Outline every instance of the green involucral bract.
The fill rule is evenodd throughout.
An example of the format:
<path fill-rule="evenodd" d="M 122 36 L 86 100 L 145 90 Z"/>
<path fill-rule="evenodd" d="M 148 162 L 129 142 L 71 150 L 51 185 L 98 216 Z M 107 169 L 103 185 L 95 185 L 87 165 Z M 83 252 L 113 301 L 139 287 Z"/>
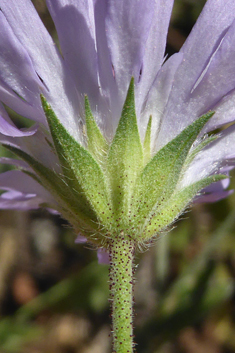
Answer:
<path fill-rule="evenodd" d="M 104 166 L 105 162 L 105 157 L 107 154 L 108 148 L 108 144 L 107 142 L 100 131 L 96 123 L 91 110 L 90 107 L 89 101 L 87 95 L 85 98 L 85 108 L 86 122 L 85 126 L 86 130 L 85 130 L 87 137 L 87 147 L 88 151 L 92 154 L 95 159 L 100 162 L 100 164 Z"/>
<path fill-rule="evenodd" d="M 134 80 L 132 79 L 119 123 L 108 153 L 107 166 L 108 175 L 112 198 L 113 216 L 113 223 L 111 227 L 123 229 L 128 225 L 130 212 L 132 208 L 133 190 L 137 179 L 143 167 L 143 150 L 139 134 L 135 111 L 134 90 Z"/>
<path fill-rule="evenodd" d="M 198 153 L 208 144 L 214 140 L 216 136 L 205 138 L 194 148 L 195 142 L 204 126 L 212 116 L 212 111 L 200 117 L 154 155 L 151 155 L 151 127 L 152 117 L 150 116 L 143 143 L 140 138 L 135 110 L 134 83 L 132 78 L 119 123 L 111 144 L 107 142 L 98 126 L 90 108 L 88 97 L 85 97 L 84 147 L 73 138 L 59 121 L 46 99 L 42 96 L 42 104 L 48 123 L 53 142 L 54 150 L 58 157 L 61 167 L 61 173 L 56 173 L 43 165 L 28 154 L 14 147 L 5 146 L 29 164 L 33 171 L 30 175 L 45 187 L 53 196 L 57 202 L 59 212 L 71 222 L 77 232 L 81 232 L 92 242 L 100 246 L 108 246 L 109 239 L 120 234 L 127 239 L 132 239 L 136 244 L 148 242 L 152 238 L 168 228 L 182 213 L 199 191 L 213 182 L 223 179 L 223 175 L 210 176 L 184 188 L 179 186 L 185 171 Z"/>

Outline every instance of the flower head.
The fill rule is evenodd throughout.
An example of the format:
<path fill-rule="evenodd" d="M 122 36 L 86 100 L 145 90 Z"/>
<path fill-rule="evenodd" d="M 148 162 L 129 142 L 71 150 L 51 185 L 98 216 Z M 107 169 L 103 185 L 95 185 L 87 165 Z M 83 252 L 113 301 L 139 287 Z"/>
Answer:
<path fill-rule="evenodd" d="M 0 207 L 27 209 L 45 207 L 56 210 L 69 220 L 76 230 L 100 246 L 107 243 L 110 237 L 120 233 L 142 242 L 147 241 L 170 225 L 184 210 L 192 200 L 213 201 L 227 196 L 230 192 L 225 190 L 229 170 L 233 168 L 235 126 L 231 126 L 216 136 L 207 136 L 208 133 L 223 125 L 234 121 L 235 55 L 235 4 L 233 0 L 208 0 L 201 15 L 181 51 L 165 60 L 165 44 L 173 0 L 75 0 L 47 0 L 47 5 L 55 24 L 60 44 L 59 52 L 36 12 L 30 0 L 0 0 L 0 101 L 0 142 L 23 160 L 1 159 L 1 162 L 15 165 L 19 169 L 0 174 L 0 188 L 6 191 L 0 197 Z M 20 130 L 13 123 L 5 110 L 4 104 L 35 123 L 30 129 Z"/>

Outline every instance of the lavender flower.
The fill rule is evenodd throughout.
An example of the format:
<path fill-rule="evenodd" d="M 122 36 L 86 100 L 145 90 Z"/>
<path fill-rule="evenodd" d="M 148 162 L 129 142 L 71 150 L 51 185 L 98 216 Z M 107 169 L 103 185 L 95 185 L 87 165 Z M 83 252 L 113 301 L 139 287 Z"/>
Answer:
<path fill-rule="evenodd" d="M 0 143 L 21 159 L 1 159 L 1 163 L 13 164 L 18 169 L 0 174 L 0 187 L 4 192 L 0 198 L 0 208 L 27 209 L 46 207 L 59 213 L 69 221 L 78 235 L 77 241 L 83 242 L 87 239 L 100 248 L 99 257 L 103 258 L 107 254 L 104 249 L 108 249 L 110 264 L 110 294 L 112 310 L 113 352 L 120 353 L 133 352 L 133 262 L 136 247 L 151 242 L 154 237 L 169 227 L 193 200 L 199 202 L 211 202 L 227 196 L 231 192 L 225 190 L 229 184 L 228 175 L 234 166 L 235 144 L 235 125 L 230 126 L 218 135 L 208 134 L 215 129 L 235 120 L 235 0 L 208 0 L 201 15 L 181 51 L 165 60 L 166 36 L 174 0 L 47 0 L 47 5 L 55 24 L 60 44 L 60 50 L 56 47 L 36 12 L 30 0 L 0 0 L 0 138 Z M 17 129 L 4 107 L 6 106 L 36 123 L 29 129 Z"/>
<path fill-rule="evenodd" d="M 201 15 L 180 52 L 165 60 L 166 37 L 173 4 L 173 0 L 86 0 L 47 0 L 47 5 L 55 24 L 59 39 L 61 52 L 57 48 L 41 21 L 30 0 L 0 0 L 0 101 L 0 142 L 23 160 L 1 158 L 1 162 L 14 165 L 19 170 L 9 171 L 0 175 L 0 188 L 5 191 L 0 198 L 0 208 L 26 210 L 41 207 L 46 207 L 57 211 L 70 221 L 76 231 L 84 235 L 99 246 L 105 245 L 111 233 L 125 232 L 137 239 L 142 237 L 142 242 L 147 241 L 174 221 L 193 199 L 208 202 L 226 197 L 232 191 L 225 191 L 229 180 L 224 178 L 234 166 L 235 144 L 235 127 L 231 126 L 221 132 L 219 136 L 207 137 L 207 133 L 235 119 L 235 1 L 208 0 Z M 5 110 L 4 105 L 36 123 L 30 128 L 21 130 L 16 127 Z"/>

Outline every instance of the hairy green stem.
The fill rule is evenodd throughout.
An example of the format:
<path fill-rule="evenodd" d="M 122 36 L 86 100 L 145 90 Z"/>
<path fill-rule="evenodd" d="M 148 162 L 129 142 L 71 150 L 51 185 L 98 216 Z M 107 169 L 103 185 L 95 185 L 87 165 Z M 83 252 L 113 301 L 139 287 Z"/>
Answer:
<path fill-rule="evenodd" d="M 133 269 L 134 251 L 135 247 L 133 241 L 121 236 L 116 239 L 111 241 L 110 248 L 110 285 L 111 299 L 112 321 L 112 325 L 113 353 L 132 353 L 134 344 L 133 343 L 133 277 L 134 267 Z"/>

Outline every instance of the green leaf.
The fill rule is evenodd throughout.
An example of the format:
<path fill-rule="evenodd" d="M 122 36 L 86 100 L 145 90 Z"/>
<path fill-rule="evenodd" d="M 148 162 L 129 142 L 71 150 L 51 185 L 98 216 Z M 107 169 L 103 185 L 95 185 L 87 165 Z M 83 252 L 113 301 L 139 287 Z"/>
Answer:
<path fill-rule="evenodd" d="M 86 123 L 87 145 L 89 151 L 98 162 L 102 164 L 103 161 L 104 163 L 104 158 L 107 154 L 108 149 L 108 145 L 107 142 L 100 131 L 93 116 L 90 106 L 89 101 L 87 96 L 85 96 L 85 105 Z"/>
<path fill-rule="evenodd" d="M 144 229 L 142 234 L 144 239 L 148 239 L 160 232 L 164 230 L 176 220 L 183 212 L 188 205 L 197 194 L 197 193 L 212 183 L 222 180 L 228 177 L 226 175 L 216 175 L 210 176 L 199 181 L 183 189 L 179 192 L 174 193 L 163 205 L 158 207 L 154 213 L 151 218 L 147 223 Z"/>
<path fill-rule="evenodd" d="M 70 187 L 72 187 L 77 198 L 79 198 L 83 195 L 88 201 L 96 215 L 97 215 L 98 221 L 104 225 L 109 224 L 110 214 L 110 198 L 106 180 L 104 175 L 100 166 L 89 152 L 83 147 L 71 136 L 60 122 L 49 105 L 43 97 L 42 98 L 43 107 L 47 118 L 51 133 L 57 153 L 63 167 L 63 172 Z"/>
<path fill-rule="evenodd" d="M 148 220 L 151 216 L 151 212 L 153 212 L 157 206 L 159 206 L 167 200 L 174 191 L 180 177 L 182 169 L 191 147 L 201 130 L 214 113 L 212 112 L 204 115 L 191 124 L 176 137 L 160 150 L 156 154 L 145 167 L 137 180 L 134 192 L 135 199 L 133 201 L 133 215 L 137 220 L 142 221 L 144 218 Z"/>
<path fill-rule="evenodd" d="M 120 217 L 121 215 L 124 222 L 131 207 L 131 198 L 136 179 L 140 172 L 143 166 L 143 151 L 140 139 L 135 110 L 134 87 L 134 79 L 132 79 L 129 88 L 126 99 L 118 126 L 108 154 L 108 168 L 112 193 L 112 200 L 114 208 L 115 217 Z"/>

